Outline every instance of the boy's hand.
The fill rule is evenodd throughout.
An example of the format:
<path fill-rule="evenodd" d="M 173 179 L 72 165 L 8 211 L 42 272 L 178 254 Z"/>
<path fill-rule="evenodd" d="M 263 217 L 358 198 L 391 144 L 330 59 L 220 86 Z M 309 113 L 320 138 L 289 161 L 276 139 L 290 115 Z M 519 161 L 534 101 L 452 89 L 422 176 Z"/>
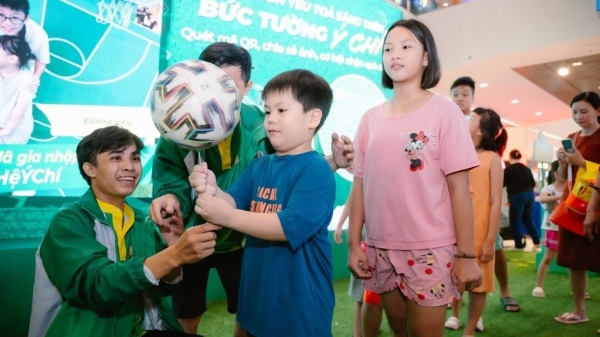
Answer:
<path fill-rule="evenodd" d="M 349 250 L 348 264 L 347 267 L 356 278 L 363 279 L 369 279 L 373 277 L 372 269 L 368 265 L 366 254 L 359 246 L 355 247 L 351 247 Z"/>
<path fill-rule="evenodd" d="M 181 237 L 171 247 L 176 250 L 174 255 L 178 260 L 178 265 L 193 263 L 213 254 L 217 235 L 213 232 L 222 228 L 210 223 L 206 223 L 201 225 L 191 227 L 185 231 Z"/>
<path fill-rule="evenodd" d="M 195 165 L 189 177 L 189 181 L 192 188 L 199 194 L 207 193 L 213 196 L 216 194 L 217 190 L 216 178 L 213 172 L 208 169 L 206 161 L 199 165 Z"/>
<path fill-rule="evenodd" d="M 152 221 L 162 227 L 169 227 L 174 224 L 177 226 L 181 225 L 181 232 L 183 232 L 183 216 L 181 211 L 179 202 L 175 196 L 171 194 L 167 194 L 153 200 L 149 208 L 149 214 Z"/>
<path fill-rule="evenodd" d="M 342 237 L 342 229 L 337 227 L 334 233 L 334 240 L 337 244 L 341 244 L 343 242 Z"/>
<path fill-rule="evenodd" d="M 332 133 L 332 139 L 331 146 L 332 154 L 335 165 L 339 168 L 345 168 L 352 167 L 354 158 L 354 147 L 352 142 L 349 137 L 342 135 L 341 137 L 336 133 Z"/>
<path fill-rule="evenodd" d="M 214 196 L 209 193 L 201 193 L 196 201 L 195 211 L 204 218 L 208 222 L 220 225 L 227 226 L 230 222 L 230 218 L 233 213 L 235 209 L 229 204 L 225 200 L 218 198 Z"/>
<path fill-rule="evenodd" d="M 451 276 L 452 280 L 458 291 L 461 293 L 465 291 L 469 291 L 478 287 L 482 284 L 482 275 L 481 271 L 477 265 L 475 259 L 457 258 L 453 268 L 452 267 Z"/>

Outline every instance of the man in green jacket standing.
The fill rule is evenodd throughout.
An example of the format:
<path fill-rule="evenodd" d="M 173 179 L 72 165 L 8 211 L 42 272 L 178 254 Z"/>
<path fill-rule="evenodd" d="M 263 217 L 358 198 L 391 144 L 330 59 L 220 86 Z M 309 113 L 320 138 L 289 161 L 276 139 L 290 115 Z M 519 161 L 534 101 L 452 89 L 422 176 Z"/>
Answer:
<path fill-rule="evenodd" d="M 130 337 L 147 336 L 186 336 L 171 310 L 170 295 L 178 290 L 178 283 L 182 278 L 181 265 L 196 262 L 212 254 L 214 250 L 217 226 L 209 224 L 184 230 L 181 213 L 173 214 L 160 229 L 143 212 L 130 207 L 126 199 L 135 190 L 142 172 L 140 156 L 144 146 L 140 139 L 125 129 L 115 126 L 96 130 L 81 140 L 76 149 L 80 173 L 91 187 L 77 202 L 63 206 L 53 218 L 38 252 L 33 304 L 29 335 L 70 337 L 101 336 Z"/>

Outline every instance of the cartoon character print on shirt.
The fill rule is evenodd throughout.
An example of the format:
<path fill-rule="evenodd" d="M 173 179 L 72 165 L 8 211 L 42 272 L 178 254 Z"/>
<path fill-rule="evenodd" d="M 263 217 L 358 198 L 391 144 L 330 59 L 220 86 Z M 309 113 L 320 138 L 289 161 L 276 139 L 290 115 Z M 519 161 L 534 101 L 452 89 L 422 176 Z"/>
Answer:
<path fill-rule="evenodd" d="M 410 160 L 410 170 L 414 172 L 418 170 L 423 170 L 425 163 L 420 157 L 420 153 L 421 151 L 429 141 L 429 137 L 425 135 L 424 131 L 420 131 L 417 133 L 410 133 L 410 141 L 406 145 L 405 150 L 406 154 L 406 158 Z"/>

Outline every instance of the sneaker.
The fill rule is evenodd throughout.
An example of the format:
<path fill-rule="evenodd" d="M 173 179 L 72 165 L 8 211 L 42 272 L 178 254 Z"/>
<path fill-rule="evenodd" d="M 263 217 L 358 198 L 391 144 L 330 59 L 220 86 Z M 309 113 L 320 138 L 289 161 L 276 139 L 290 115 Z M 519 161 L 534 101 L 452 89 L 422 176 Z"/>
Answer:
<path fill-rule="evenodd" d="M 546 297 L 545 296 L 545 294 L 542 288 L 540 287 L 535 287 L 532 292 L 532 296 L 542 298 Z"/>
<path fill-rule="evenodd" d="M 476 330 L 482 332 L 483 332 L 484 329 L 483 322 L 482 318 L 479 318 L 477 323 L 476 326 Z"/>
<path fill-rule="evenodd" d="M 445 323 L 445 327 L 449 329 L 456 330 L 459 328 L 460 328 L 461 324 L 460 320 L 456 317 L 451 316 L 448 319 Z"/>

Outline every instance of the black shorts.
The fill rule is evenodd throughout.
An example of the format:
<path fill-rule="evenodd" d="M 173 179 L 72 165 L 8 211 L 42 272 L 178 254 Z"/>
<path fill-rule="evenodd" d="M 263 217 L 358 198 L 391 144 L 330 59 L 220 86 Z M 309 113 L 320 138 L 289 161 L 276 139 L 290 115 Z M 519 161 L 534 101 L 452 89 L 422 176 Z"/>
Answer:
<path fill-rule="evenodd" d="M 241 269 L 243 254 L 243 248 L 232 252 L 222 253 L 215 253 L 204 259 L 193 264 L 186 265 L 182 265 L 183 273 L 182 287 L 173 297 L 173 309 L 176 317 L 181 319 L 194 318 L 200 316 L 205 312 L 207 307 L 206 300 L 207 286 L 210 269 L 215 268 L 218 274 L 227 297 L 227 309 L 229 313 L 236 313 L 241 274 Z"/>

